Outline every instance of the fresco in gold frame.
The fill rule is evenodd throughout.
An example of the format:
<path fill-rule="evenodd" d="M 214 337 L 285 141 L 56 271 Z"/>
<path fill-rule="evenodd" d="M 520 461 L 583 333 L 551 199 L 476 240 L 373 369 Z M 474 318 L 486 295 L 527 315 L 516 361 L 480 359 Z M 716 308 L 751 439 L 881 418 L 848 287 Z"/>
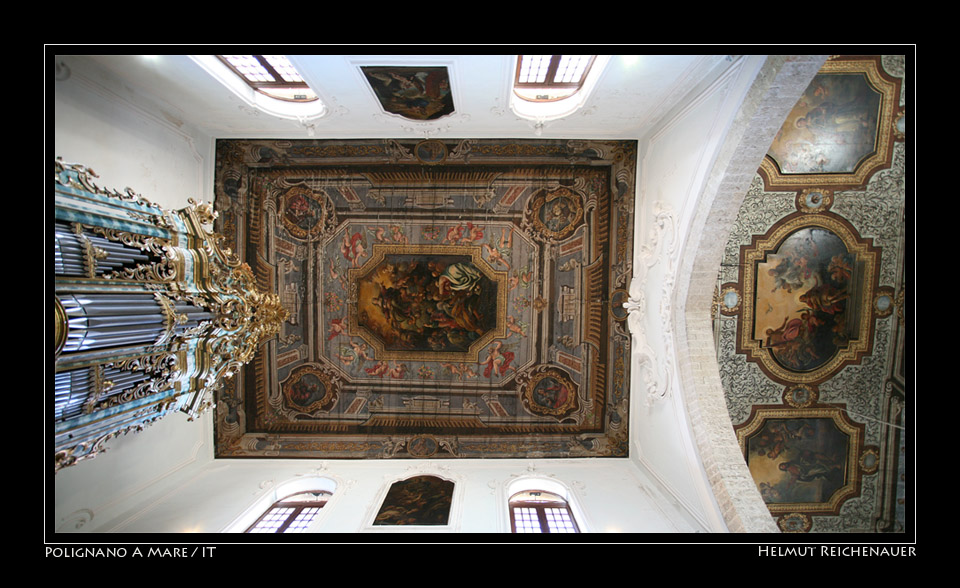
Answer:
<path fill-rule="evenodd" d="M 823 381 L 845 365 L 858 362 L 871 348 L 874 291 L 879 254 L 868 241 L 861 240 L 851 226 L 838 216 L 824 212 L 814 215 L 799 213 L 786 218 L 761 237 L 755 237 L 752 244 L 741 249 L 743 296 L 737 349 L 757 364 L 772 378 L 783 383 L 813 383 Z"/>
<path fill-rule="evenodd" d="M 778 133 L 761 165 L 760 171 L 769 189 L 810 186 L 833 187 L 862 185 L 875 172 L 889 165 L 894 137 L 899 87 L 882 69 L 877 59 L 835 58 L 826 62 L 789 115 Z"/>
<path fill-rule="evenodd" d="M 800 409 L 783 407 L 755 407 L 748 421 L 736 429 L 739 443 L 750 471 L 765 503 L 773 515 L 789 513 L 822 514 L 836 514 L 845 500 L 860 494 L 860 455 L 863 449 L 863 426 L 850 421 L 842 407 L 824 406 Z"/>

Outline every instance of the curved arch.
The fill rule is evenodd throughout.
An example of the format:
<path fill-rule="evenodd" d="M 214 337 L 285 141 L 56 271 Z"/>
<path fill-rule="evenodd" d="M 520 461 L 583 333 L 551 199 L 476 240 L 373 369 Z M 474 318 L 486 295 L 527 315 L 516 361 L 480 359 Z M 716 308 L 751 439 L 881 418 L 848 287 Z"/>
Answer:
<path fill-rule="evenodd" d="M 774 137 L 789 113 L 825 60 L 825 56 L 772 56 L 767 58 L 746 96 L 717 154 L 712 170 L 699 197 L 677 270 L 675 307 L 673 317 L 678 369 L 684 402 L 702 464 L 727 530 L 734 532 L 777 532 L 776 527 L 747 468 L 732 428 L 723 392 L 712 332 L 713 295 L 723 251 L 745 195 Z"/>

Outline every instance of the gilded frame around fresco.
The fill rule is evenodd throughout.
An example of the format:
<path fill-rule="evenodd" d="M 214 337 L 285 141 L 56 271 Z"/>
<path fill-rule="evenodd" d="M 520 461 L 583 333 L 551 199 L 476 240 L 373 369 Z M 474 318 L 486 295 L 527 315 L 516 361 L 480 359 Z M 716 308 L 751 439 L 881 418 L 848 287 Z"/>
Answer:
<path fill-rule="evenodd" d="M 627 455 L 630 336 L 613 300 L 629 286 L 631 273 L 636 145 L 635 141 L 454 139 L 400 140 L 391 139 L 278 141 L 250 139 L 218 141 L 216 204 L 227 243 L 249 262 L 261 286 L 280 295 L 291 313 L 280 334 L 217 396 L 217 457 L 344 458 L 406 458 L 623 457 Z M 357 282 L 391 254 L 400 259 L 446 255 L 473 262 L 497 287 L 496 324 L 463 353 L 451 344 L 443 357 L 433 357 L 418 338 L 414 349 L 393 351 L 364 335 L 352 307 L 357 301 Z M 297 389 L 297 398 L 286 396 L 282 386 L 307 369 L 330 375 L 328 395 Z M 531 403 L 524 384 L 545 368 L 563 385 L 553 406 L 543 405 L 549 386 Z"/>
<path fill-rule="evenodd" d="M 896 121 L 902 114 L 899 110 L 899 84 L 884 72 L 876 58 L 864 59 L 837 57 L 825 62 L 818 76 L 848 76 L 861 77 L 880 97 L 880 103 L 876 113 L 875 143 L 873 149 L 863 155 L 854 170 L 828 173 L 815 171 L 797 172 L 793 173 L 785 171 L 772 155 L 768 154 L 763 160 L 759 171 L 768 189 L 777 190 L 815 187 L 836 189 L 863 185 L 875 172 L 889 166 L 894 142 L 898 135 Z M 831 98 L 815 95 L 818 91 L 815 79 L 808 90 L 809 96 L 805 96 L 789 116 L 777 139 L 791 128 L 793 123 L 810 109 L 810 104 L 819 101 L 826 101 Z"/>
<path fill-rule="evenodd" d="M 770 511 L 775 517 L 797 513 L 807 515 L 837 514 L 845 501 L 860 494 L 860 480 L 862 476 L 862 455 L 864 451 L 864 425 L 851 422 L 843 406 L 819 405 L 805 408 L 794 408 L 779 406 L 755 406 L 746 422 L 735 428 L 739 446 Z M 846 448 L 835 454 L 843 456 L 842 481 L 827 499 L 819 501 L 779 501 L 770 498 L 769 493 L 775 491 L 774 485 L 770 485 L 756 471 L 756 462 L 761 459 L 777 466 L 784 486 L 791 487 L 799 484 L 816 482 L 816 478 L 823 478 L 824 462 L 834 467 L 838 465 L 822 457 L 809 457 L 810 449 L 803 449 L 804 426 L 813 422 L 827 423 L 836 428 L 834 438 L 845 437 Z M 751 441 L 764 432 L 769 423 L 778 425 L 780 430 L 787 431 L 787 424 L 793 424 L 792 435 L 784 435 L 785 439 L 768 442 L 761 454 L 756 451 L 751 455 Z M 808 479 L 803 483 L 803 476 L 782 464 L 799 464 Z M 821 474 L 813 474 L 819 466 Z"/>
<path fill-rule="evenodd" d="M 824 212 L 816 214 L 797 213 L 782 220 L 763 236 L 755 236 L 751 244 L 741 248 L 741 290 L 739 314 L 740 326 L 738 330 L 738 353 L 744 353 L 750 361 L 755 361 L 768 376 L 779 382 L 787 384 L 811 384 L 823 381 L 846 365 L 856 363 L 871 350 L 874 312 L 873 300 L 877 287 L 877 273 L 879 265 L 879 253 L 868 240 L 863 240 L 848 223 L 838 216 Z M 763 297 L 768 293 L 759 291 L 758 282 L 760 268 L 771 254 L 775 254 L 786 239 L 804 229 L 822 229 L 838 237 L 861 269 L 859 273 L 857 295 L 851 296 L 845 301 L 856 314 L 857 333 L 829 359 L 814 369 L 802 370 L 791 369 L 776 359 L 772 347 L 756 335 L 755 324 L 762 311 Z"/>

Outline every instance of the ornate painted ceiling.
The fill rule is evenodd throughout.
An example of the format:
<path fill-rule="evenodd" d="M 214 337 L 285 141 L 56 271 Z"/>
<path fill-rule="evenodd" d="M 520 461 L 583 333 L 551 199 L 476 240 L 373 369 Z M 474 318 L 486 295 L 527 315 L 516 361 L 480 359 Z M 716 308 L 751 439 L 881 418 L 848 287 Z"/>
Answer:
<path fill-rule="evenodd" d="M 504 140 L 430 140 L 219 140 L 216 187 L 217 230 L 252 269 L 262 290 L 278 293 L 290 315 L 279 335 L 221 390 L 216 405 L 216 457 L 347 458 L 584 457 L 627 456 L 629 340 L 622 307 L 631 267 L 636 143 L 631 141 Z"/>
<path fill-rule="evenodd" d="M 836 57 L 828 60 L 779 132 L 743 204 L 721 268 L 718 307 L 719 355 L 728 408 L 747 464 L 770 511 L 784 531 L 903 531 L 909 430 L 906 417 L 910 391 L 906 385 L 904 296 L 905 110 L 902 58 Z"/>

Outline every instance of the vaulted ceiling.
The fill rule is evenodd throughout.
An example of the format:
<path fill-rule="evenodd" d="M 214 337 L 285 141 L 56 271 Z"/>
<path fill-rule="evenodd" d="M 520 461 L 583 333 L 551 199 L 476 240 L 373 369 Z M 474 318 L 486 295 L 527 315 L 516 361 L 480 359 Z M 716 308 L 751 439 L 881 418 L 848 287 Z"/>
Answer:
<path fill-rule="evenodd" d="M 442 136 L 480 138 L 535 137 L 538 131 L 543 137 L 635 139 L 643 135 L 688 92 L 717 73 L 717 66 L 729 58 L 722 55 L 661 55 L 613 56 L 602 72 L 587 104 L 573 115 L 548 123 L 536 130 L 534 121 L 516 116 L 509 108 L 516 63 L 515 55 L 294 55 L 288 56 L 328 108 L 328 113 L 316 119 L 301 122 L 268 116 L 243 101 L 188 56 L 134 56 L 112 55 L 86 57 L 120 76 L 133 92 L 150 97 L 170 121 L 195 127 L 214 137 L 259 138 L 333 137 L 354 138 L 418 138 Z M 440 66 L 448 69 L 456 112 L 447 118 L 425 123 L 401 119 L 384 112 L 359 68 L 370 65 Z"/>
<path fill-rule="evenodd" d="M 515 55 L 292 55 L 291 60 L 328 108 L 322 117 L 297 120 L 269 116 L 232 92 L 188 56 L 77 56 L 119 75 L 137 101 L 149 99 L 168 121 L 220 139 L 216 183 L 222 230 L 264 285 L 280 294 L 290 285 L 287 303 L 298 314 L 287 327 L 287 345 L 248 372 L 245 387 L 227 393 L 218 416 L 218 442 L 241 455 L 272 454 L 287 441 L 247 434 L 242 428 L 267 406 L 297 426 L 358 407 L 393 419 L 374 422 L 376 436 L 402 439 L 409 456 L 452 455 L 461 449 L 439 444 L 446 425 L 434 425 L 436 437 L 415 439 L 398 414 L 463 417 L 454 427 L 487 427 L 500 397 L 491 390 L 512 387 L 515 403 L 503 409 L 525 414 L 521 428 L 535 421 L 559 428 L 573 413 L 578 427 L 595 416 L 588 407 L 546 403 L 544 393 L 579 386 L 588 379 L 571 367 L 601 347 L 579 346 L 587 329 L 570 330 L 563 311 L 564 286 L 578 288 L 575 307 L 583 311 L 589 265 L 610 260 L 618 225 L 632 233 L 633 218 L 600 227 L 598 212 L 621 196 L 615 176 L 603 176 L 606 191 L 583 189 L 593 172 L 577 175 L 578 163 L 616 173 L 613 153 L 632 150 L 689 93 L 713 80 L 730 56 L 613 56 L 581 109 L 563 118 L 540 121 L 517 115 L 510 107 Z M 717 335 L 728 410 L 755 478 L 784 531 L 902 530 L 905 439 L 904 295 L 904 153 L 902 59 L 878 59 L 877 79 L 886 93 L 880 152 L 869 151 L 847 176 L 824 168 L 788 177 L 786 166 L 802 162 L 770 158 L 759 171 L 732 234 L 718 279 Z M 755 272 L 775 270 L 774 261 L 806 257 L 790 250 L 788 238 L 810 229 L 830 232 L 851 261 L 865 297 L 858 301 L 857 327 L 832 318 L 831 327 L 863 346 L 843 344 L 841 351 L 794 347 L 795 356 L 777 355 L 779 323 L 769 325 L 771 340 L 754 323 L 755 314 L 766 311 Z M 367 286 L 383 296 L 394 281 L 437 278 L 412 267 L 450 253 L 439 273 L 456 264 L 470 265 L 499 293 L 511 293 L 507 300 L 484 303 L 495 317 L 461 348 L 449 337 L 439 347 L 456 360 L 422 355 L 435 352 L 428 337 L 405 342 L 421 354 L 395 349 L 355 310 L 333 315 L 337 303 L 358 302 L 351 293 Z M 367 65 L 441 67 L 448 69 L 456 112 L 435 121 L 410 120 L 386 112 L 360 71 Z M 482 367 L 497 339 L 513 354 L 513 366 L 529 370 L 523 382 L 507 371 L 480 389 L 460 363 Z M 813 470 L 841 457 L 845 467 L 832 495 L 794 499 Z M 615 266 L 602 274 L 603 339 L 608 346 L 621 328 L 611 306 L 621 284 Z M 532 260 L 541 284 L 540 311 L 517 305 L 518 260 Z M 589 239 L 602 234 L 613 240 L 563 251 L 571 236 L 554 231 L 566 223 Z M 846 450 L 810 463 L 813 447 L 799 437 L 808 434 L 834 450 L 837 438 Z M 584 217 L 547 216 L 545 202 L 568 202 L 583 209 Z M 608 449 L 617 437 L 611 412 L 600 416 L 605 426 L 592 431 Z M 513 253 L 499 265 L 501 239 L 523 226 L 527 237 L 514 232 Z M 766 478 L 760 467 L 776 467 L 790 456 L 795 472 Z M 456 398 L 455 410 L 435 393 L 440 373 Z M 622 388 L 605 387 L 597 406 L 627 399 Z M 560 449 L 534 448 L 535 455 L 570 455 L 575 429 Z M 793 280 L 798 293 L 823 285 L 806 276 Z M 333 406 L 325 391 L 333 381 L 346 384 Z M 452 229 L 458 251 L 434 250 Z M 257 378 L 275 385 L 276 395 L 262 397 Z M 371 373 L 382 359 L 399 376 Z M 519 346 L 532 327 L 540 336 L 528 347 Z M 345 420 L 323 422 L 357 434 Z M 430 189 L 410 189 L 411 173 Z M 612 346 L 605 347 L 604 366 L 613 367 Z M 457 184 L 450 202 L 438 188 Z M 483 237 L 470 240 L 468 225 L 480 228 Z M 425 389 L 395 384 L 404 377 Z M 417 216 L 396 212 L 412 203 Z M 375 350 L 361 363 L 360 346 Z M 554 322 L 536 318 L 545 308 Z M 784 289 L 786 277 L 767 290 Z M 820 362 L 819 353 L 840 359 Z M 521 332 L 509 331 L 508 316 Z M 357 242 L 367 255 L 357 258 Z"/>

